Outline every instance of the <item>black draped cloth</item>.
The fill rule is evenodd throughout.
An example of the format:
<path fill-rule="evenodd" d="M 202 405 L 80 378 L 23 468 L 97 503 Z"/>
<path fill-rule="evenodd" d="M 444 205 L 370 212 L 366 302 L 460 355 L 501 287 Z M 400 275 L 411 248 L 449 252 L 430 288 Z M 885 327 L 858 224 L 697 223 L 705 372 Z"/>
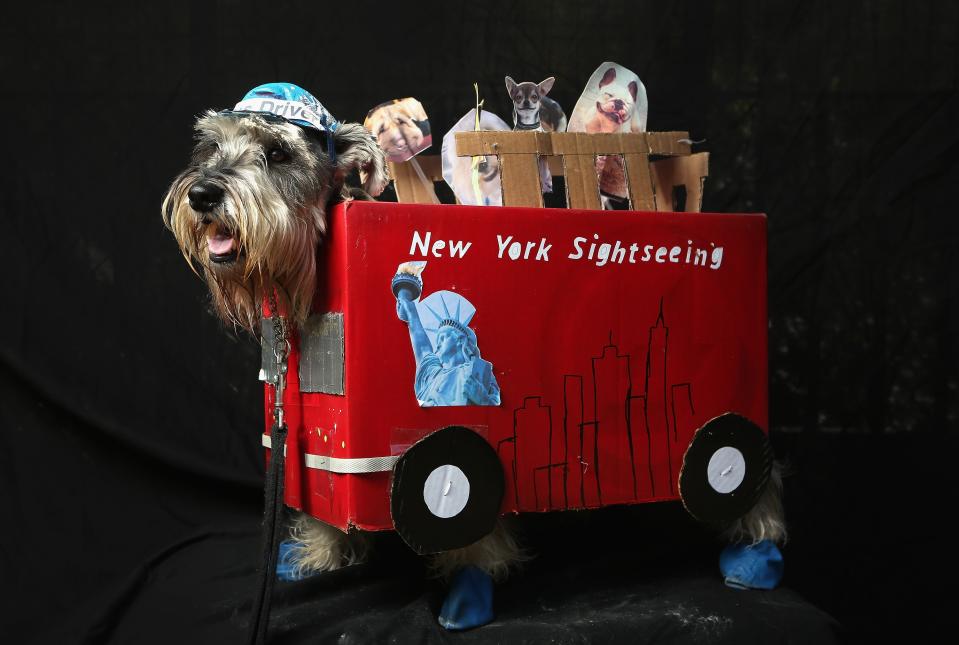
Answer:
<path fill-rule="evenodd" d="M 957 317 L 959 224 L 954 205 L 959 176 L 959 9 L 953 4 L 892 0 L 867 3 L 636 1 L 594 3 L 428 2 L 389 5 L 235 0 L 79 3 L 39 0 L 7 7 L 0 25 L 0 101 L 5 124 L 0 186 L 0 509 L 1 641 L 15 643 L 234 643 L 243 638 L 255 581 L 264 470 L 259 345 L 215 320 L 203 285 L 187 268 L 160 217 L 161 195 L 189 158 L 192 121 L 202 110 L 230 108 L 251 88 L 268 81 L 295 82 L 310 91 L 341 121 L 362 121 L 370 107 L 412 95 L 427 108 L 438 154 L 440 136 L 473 106 L 475 80 L 489 110 L 510 121 L 504 78 L 557 81 L 550 95 L 570 112 L 591 72 L 605 60 L 633 69 L 648 87 L 650 130 L 685 130 L 711 154 L 704 209 L 719 212 L 766 212 L 769 218 L 770 432 L 777 456 L 789 464 L 785 498 L 791 533 L 782 590 L 742 593 L 724 587 L 716 568 L 721 542 L 674 505 L 519 518 L 534 559 L 496 591 L 496 623 L 464 634 L 445 634 L 434 622 L 443 590 L 392 533 L 379 536 L 375 558 L 367 564 L 275 588 L 272 627 L 275 642 L 791 642 L 942 640 L 952 615 L 947 604 L 956 557 L 947 523 L 957 503 L 953 461 L 959 412 Z"/>

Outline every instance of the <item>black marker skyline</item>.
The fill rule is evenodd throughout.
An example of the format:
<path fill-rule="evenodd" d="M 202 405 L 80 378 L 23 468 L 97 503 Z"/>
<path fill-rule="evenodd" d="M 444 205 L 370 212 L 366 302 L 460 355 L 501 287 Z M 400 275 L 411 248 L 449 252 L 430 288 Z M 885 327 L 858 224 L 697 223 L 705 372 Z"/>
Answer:
<path fill-rule="evenodd" d="M 540 395 L 524 396 L 522 406 L 513 409 L 513 433 L 495 447 L 512 474 L 511 490 L 517 510 L 560 510 L 626 502 L 676 493 L 672 476 L 675 460 L 683 458 L 673 446 L 678 442 L 677 394 L 680 408 L 687 404 L 690 423 L 695 414 L 691 382 L 668 383 L 669 328 L 666 324 L 661 298 L 658 316 L 648 332 L 642 392 L 634 392 L 632 355 L 621 353 L 610 332 L 608 341 L 596 356 L 590 357 L 589 384 L 585 374 L 564 374 L 561 423 L 554 423 L 553 406 Z M 649 455 L 664 442 L 667 461 L 665 472 L 655 470 Z M 611 494 L 624 478 L 631 483 L 632 495 L 625 498 Z"/>

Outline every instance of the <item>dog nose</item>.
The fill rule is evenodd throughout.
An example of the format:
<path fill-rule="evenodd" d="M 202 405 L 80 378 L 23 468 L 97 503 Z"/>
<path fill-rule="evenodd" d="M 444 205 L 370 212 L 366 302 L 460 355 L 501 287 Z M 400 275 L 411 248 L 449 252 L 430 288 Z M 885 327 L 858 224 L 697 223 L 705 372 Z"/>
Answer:
<path fill-rule="evenodd" d="M 194 184 L 188 192 L 188 197 L 191 207 L 195 210 L 201 212 L 208 212 L 213 210 L 222 200 L 224 192 L 223 188 L 214 183 L 205 181 Z"/>

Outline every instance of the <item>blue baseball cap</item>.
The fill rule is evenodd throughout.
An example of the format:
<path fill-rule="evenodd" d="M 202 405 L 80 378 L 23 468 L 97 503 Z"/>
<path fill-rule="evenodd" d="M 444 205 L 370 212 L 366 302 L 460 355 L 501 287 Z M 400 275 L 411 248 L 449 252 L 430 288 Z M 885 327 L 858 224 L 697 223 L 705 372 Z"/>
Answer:
<path fill-rule="evenodd" d="M 270 113 L 302 126 L 316 129 L 323 132 L 333 132 L 340 124 L 321 103 L 311 94 L 302 88 L 292 83 L 269 83 L 252 88 L 233 109 L 238 112 L 251 112 Z"/>
<path fill-rule="evenodd" d="M 260 85 L 247 92 L 241 101 L 233 108 L 232 112 L 270 114 L 279 117 L 302 127 L 313 129 L 327 135 L 332 135 L 340 124 L 324 106 L 311 94 L 295 84 L 277 82 Z M 335 150 L 332 136 L 326 136 L 328 152 L 331 158 L 335 160 Z"/>

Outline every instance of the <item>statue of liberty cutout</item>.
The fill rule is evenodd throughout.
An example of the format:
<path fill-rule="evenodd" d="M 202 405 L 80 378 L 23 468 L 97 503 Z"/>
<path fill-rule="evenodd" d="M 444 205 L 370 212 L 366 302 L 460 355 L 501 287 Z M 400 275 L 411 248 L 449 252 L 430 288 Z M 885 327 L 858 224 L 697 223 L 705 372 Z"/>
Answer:
<path fill-rule="evenodd" d="M 480 405 L 487 406 L 500 406 L 500 391 L 492 370 L 492 364 L 481 357 L 475 332 L 468 326 L 477 309 L 464 297 L 452 291 L 438 291 L 419 301 L 423 286 L 421 275 L 427 262 L 418 261 L 401 264 L 391 283 L 399 319 L 407 323 L 416 365 L 414 389 L 418 403 L 423 407 Z"/>

